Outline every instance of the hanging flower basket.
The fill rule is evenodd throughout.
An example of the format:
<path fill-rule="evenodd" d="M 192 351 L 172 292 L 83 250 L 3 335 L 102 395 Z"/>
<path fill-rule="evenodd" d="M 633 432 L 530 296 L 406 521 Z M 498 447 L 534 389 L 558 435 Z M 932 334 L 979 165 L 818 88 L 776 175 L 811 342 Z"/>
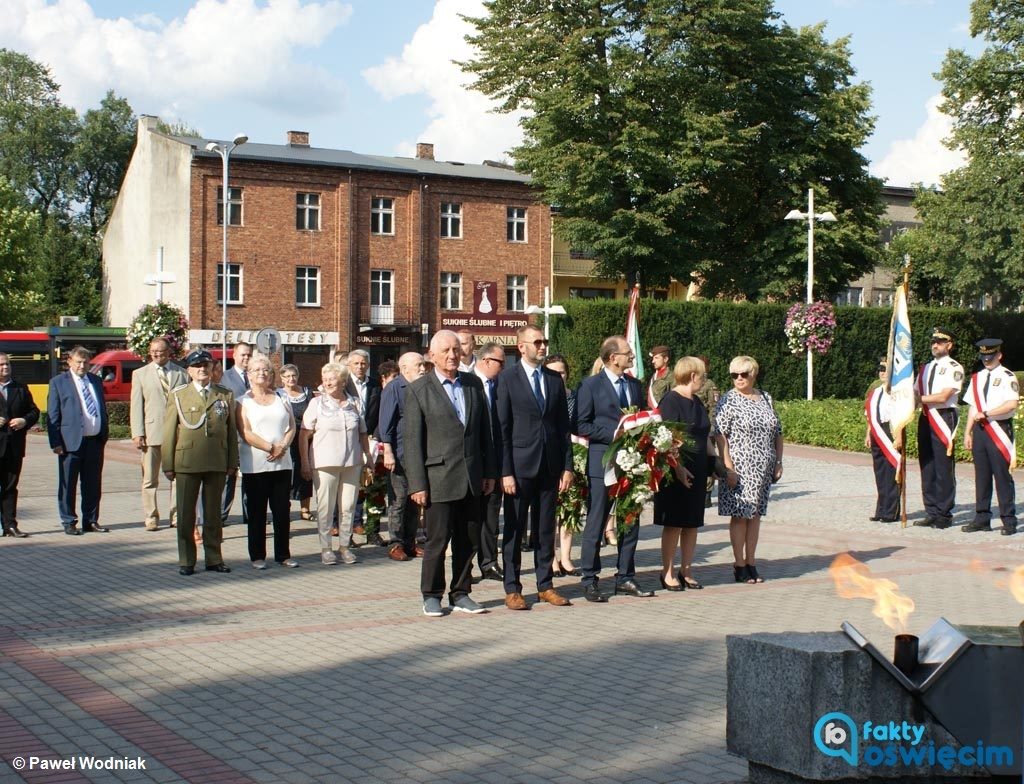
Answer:
<path fill-rule="evenodd" d="M 143 306 L 126 330 L 126 339 L 129 349 L 142 358 L 147 358 L 151 341 L 158 338 L 167 339 L 173 359 L 177 359 L 182 355 L 187 342 L 188 322 L 182 310 L 174 305 L 161 301 L 155 304 Z"/>
<path fill-rule="evenodd" d="M 787 311 L 785 330 L 789 349 L 792 354 L 799 356 L 810 350 L 819 355 L 825 355 L 831 347 L 834 339 L 836 324 L 834 309 L 831 303 L 824 301 L 820 301 L 810 304 L 796 303 Z"/>

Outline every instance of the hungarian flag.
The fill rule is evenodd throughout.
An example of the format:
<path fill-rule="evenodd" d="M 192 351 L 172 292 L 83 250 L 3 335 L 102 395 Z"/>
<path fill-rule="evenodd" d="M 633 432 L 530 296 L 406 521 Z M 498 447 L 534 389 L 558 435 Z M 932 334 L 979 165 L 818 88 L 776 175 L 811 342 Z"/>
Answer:
<path fill-rule="evenodd" d="M 913 356 L 912 352 L 911 329 L 907 306 L 907 295 L 905 285 L 901 284 L 896 287 L 887 355 L 888 359 L 888 367 L 886 379 L 886 387 L 892 398 L 890 418 L 890 426 L 894 441 L 898 440 L 898 436 L 913 418 L 915 410 Z"/>
<path fill-rule="evenodd" d="M 645 375 L 644 370 L 644 360 L 639 333 L 639 309 L 640 287 L 638 282 L 633 288 L 630 296 L 625 335 L 627 343 L 635 356 L 634 368 L 626 372 L 642 381 Z"/>

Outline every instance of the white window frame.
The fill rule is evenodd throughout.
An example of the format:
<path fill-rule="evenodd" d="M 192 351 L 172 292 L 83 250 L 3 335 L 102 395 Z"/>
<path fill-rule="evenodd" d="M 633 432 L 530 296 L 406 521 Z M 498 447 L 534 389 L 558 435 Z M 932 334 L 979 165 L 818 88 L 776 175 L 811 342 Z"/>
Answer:
<path fill-rule="evenodd" d="M 239 186 L 229 186 L 228 191 L 228 197 L 229 227 L 239 227 L 243 225 L 243 216 L 244 212 L 243 203 L 243 188 Z M 216 225 L 220 226 L 223 225 L 223 190 L 222 186 L 217 186 L 216 193 Z M 237 221 L 233 220 L 236 209 L 237 206 Z"/>
<path fill-rule="evenodd" d="M 514 243 L 524 243 L 528 242 L 527 224 L 527 207 L 522 207 L 508 206 L 506 222 L 507 224 L 507 241 Z"/>
<path fill-rule="evenodd" d="M 382 236 L 393 236 L 395 232 L 395 199 L 390 197 L 373 197 L 371 201 L 371 234 Z"/>
<path fill-rule="evenodd" d="M 296 229 L 300 231 L 321 231 L 320 212 L 320 194 L 309 192 L 296 192 Z M 315 219 L 315 226 L 310 226 L 311 218 Z M 299 226 L 300 222 L 304 225 Z"/>
<path fill-rule="evenodd" d="M 370 318 L 372 324 L 394 324 L 394 270 L 372 269 L 370 273 Z"/>
<path fill-rule="evenodd" d="M 226 301 L 228 305 L 240 305 L 244 304 L 244 273 L 243 264 L 229 261 L 227 267 L 228 272 L 227 277 L 227 292 L 230 297 L 233 280 L 237 279 L 238 287 L 238 294 L 237 298 L 230 298 Z M 217 269 L 216 300 L 217 304 L 223 304 L 224 281 L 223 280 L 223 263 L 217 262 Z"/>
<path fill-rule="evenodd" d="M 528 276 L 524 275 L 506 275 L 506 310 L 509 312 L 525 312 L 528 296 Z"/>
<path fill-rule="evenodd" d="M 298 265 L 296 268 L 296 307 L 321 307 L 321 271 L 319 267 L 307 265 Z M 309 294 L 309 284 L 315 281 L 315 301 L 309 301 L 303 302 L 299 301 L 299 294 L 298 287 L 300 283 L 303 285 L 307 298 Z"/>
<path fill-rule="evenodd" d="M 446 239 L 462 239 L 462 218 L 461 203 L 449 202 L 442 202 L 440 206 L 440 237 Z"/>
<path fill-rule="evenodd" d="M 441 310 L 452 311 L 457 311 L 462 310 L 462 273 L 458 272 L 440 272 L 440 306 Z"/>

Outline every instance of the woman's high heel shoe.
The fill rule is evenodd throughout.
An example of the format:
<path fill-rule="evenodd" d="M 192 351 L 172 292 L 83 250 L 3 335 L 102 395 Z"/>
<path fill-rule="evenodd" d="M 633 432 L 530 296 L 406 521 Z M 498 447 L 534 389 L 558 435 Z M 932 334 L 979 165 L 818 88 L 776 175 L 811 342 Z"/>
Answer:
<path fill-rule="evenodd" d="M 760 577 L 755 566 L 753 565 L 747 565 L 746 567 L 748 578 L 748 582 L 753 583 L 764 583 L 764 578 Z"/>
<path fill-rule="evenodd" d="M 581 576 L 581 572 L 574 568 L 570 569 L 564 569 L 564 576 L 569 577 L 577 577 Z"/>
<path fill-rule="evenodd" d="M 738 583 L 746 583 L 749 577 L 748 568 L 746 565 L 734 565 L 734 580 Z"/>
<path fill-rule="evenodd" d="M 557 566 L 559 567 L 553 569 L 553 577 L 565 577 L 566 575 L 564 570 L 561 566 Z"/>
<path fill-rule="evenodd" d="M 694 590 L 700 590 L 705 587 L 698 581 L 690 577 L 685 576 L 682 570 L 679 570 L 677 574 L 677 578 L 681 584 L 683 584 L 687 589 Z"/>
<path fill-rule="evenodd" d="M 669 585 L 666 581 L 663 575 L 659 577 L 662 588 L 667 591 L 674 592 L 679 592 L 684 591 L 686 587 L 684 583 L 680 583 L 675 585 Z"/>
<path fill-rule="evenodd" d="M 618 546 L 618 542 L 617 537 L 615 532 L 611 530 L 606 530 L 604 533 L 604 542 L 611 546 Z"/>

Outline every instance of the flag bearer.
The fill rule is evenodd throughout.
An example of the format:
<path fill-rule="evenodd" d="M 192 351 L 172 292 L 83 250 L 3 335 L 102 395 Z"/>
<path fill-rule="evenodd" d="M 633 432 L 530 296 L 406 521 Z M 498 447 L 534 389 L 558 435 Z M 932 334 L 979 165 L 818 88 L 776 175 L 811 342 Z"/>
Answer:
<path fill-rule="evenodd" d="M 871 450 L 877 494 L 876 509 L 870 520 L 889 523 L 894 522 L 899 518 L 900 506 L 900 489 L 896 479 L 901 456 L 893 441 L 889 423 L 892 398 L 885 388 L 887 365 L 885 357 L 879 360 L 878 369 L 880 384 L 869 392 L 865 404 L 865 414 L 867 422 L 865 445 Z"/>

